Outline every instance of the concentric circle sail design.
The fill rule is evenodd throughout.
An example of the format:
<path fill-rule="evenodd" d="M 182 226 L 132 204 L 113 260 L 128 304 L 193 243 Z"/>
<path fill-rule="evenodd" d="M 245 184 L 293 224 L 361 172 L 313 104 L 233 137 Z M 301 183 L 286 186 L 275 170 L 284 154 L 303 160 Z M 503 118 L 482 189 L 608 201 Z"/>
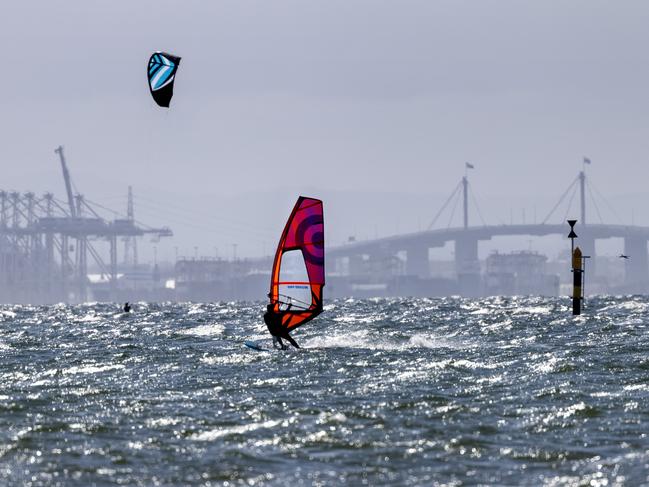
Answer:
<path fill-rule="evenodd" d="M 275 256 L 272 273 L 269 297 L 273 306 L 273 311 L 282 316 L 282 325 L 290 330 L 306 323 L 322 312 L 322 293 L 325 282 L 324 222 L 322 201 L 300 196 L 294 207 L 282 234 Z"/>

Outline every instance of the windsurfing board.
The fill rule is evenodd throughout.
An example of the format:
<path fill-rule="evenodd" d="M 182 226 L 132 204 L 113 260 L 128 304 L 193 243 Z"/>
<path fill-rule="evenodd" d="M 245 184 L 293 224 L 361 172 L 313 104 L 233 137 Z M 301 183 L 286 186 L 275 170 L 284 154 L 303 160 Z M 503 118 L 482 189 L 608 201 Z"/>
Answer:
<path fill-rule="evenodd" d="M 263 347 L 262 345 L 257 342 L 246 340 L 248 341 L 244 341 L 244 345 L 249 348 L 258 351 L 269 351 L 268 349 Z"/>

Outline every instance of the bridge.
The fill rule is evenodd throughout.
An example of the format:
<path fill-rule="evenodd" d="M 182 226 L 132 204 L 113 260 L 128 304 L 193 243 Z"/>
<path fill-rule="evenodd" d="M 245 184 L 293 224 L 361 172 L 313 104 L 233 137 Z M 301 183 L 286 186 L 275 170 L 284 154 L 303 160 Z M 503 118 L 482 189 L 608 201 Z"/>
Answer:
<path fill-rule="evenodd" d="M 479 292 L 480 268 L 478 257 L 478 243 L 502 236 L 539 236 L 558 235 L 566 237 L 569 230 L 567 223 L 553 224 L 546 222 L 573 188 L 573 196 L 579 190 L 581 207 L 580 212 L 581 219 L 576 228 L 578 236 L 577 243 L 584 253 L 592 257 L 589 263 L 589 274 L 595 275 L 596 264 L 595 242 L 600 239 L 621 238 L 624 242 L 624 253 L 633 257 L 625 261 L 625 288 L 633 292 L 647 292 L 649 288 L 649 257 L 646 244 L 649 240 L 649 227 L 617 224 L 586 224 L 586 175 L 583 169 L 542 224 L 522 224 L 470 226 L 468 220 L 469 181 L 466 173 L 454 193 L 463 200 L 463 226 L 443 229 L 432 229 L 371 240 L 351 242 L 344 245 L 328 249 L 328 259 L 349 259 L 351 269 L 362 258 L 381 259 L 405 252 L 405 275 L 429 278 L 429 248 L 443 247 L 450 242 L 454 242 L 455 269 L 462 294 L 473 295 Z M 452 198 L 448 199 L 433 221 L 432 226 Z"/>

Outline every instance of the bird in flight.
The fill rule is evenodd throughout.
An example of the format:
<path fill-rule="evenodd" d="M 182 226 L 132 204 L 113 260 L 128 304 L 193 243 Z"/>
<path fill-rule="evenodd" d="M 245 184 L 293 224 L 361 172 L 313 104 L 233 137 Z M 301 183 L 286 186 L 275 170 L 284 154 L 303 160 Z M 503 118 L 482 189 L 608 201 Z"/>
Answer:
<path fill-rule="evenodd" d="M 628 259 L 629 259 L 629 256 L 628 256 L 624 254 L 620 254 L 619 257 L 619 258 Z"/>

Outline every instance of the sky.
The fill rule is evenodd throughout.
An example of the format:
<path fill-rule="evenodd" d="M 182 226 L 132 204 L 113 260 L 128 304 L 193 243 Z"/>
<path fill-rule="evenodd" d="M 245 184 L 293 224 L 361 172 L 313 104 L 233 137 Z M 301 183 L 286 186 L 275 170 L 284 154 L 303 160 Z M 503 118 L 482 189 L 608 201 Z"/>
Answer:
<path fill-rule="evenodd" d="M 156 244 L 160 258 L 173 258 L 174 253 L 232 256 L 236 244 L 239 257 L 271 253 L 296 196 L 302 194 L 324 198 L 328 244 L 342 243 L 350 236 L 369 238 L 425 228 L 463 175 L 467 160 L 476 166 L 468 176 L 487 224 L 541 220 L 582 167 L 583 156 L 590 158 L 589 179 L 608 202 L 599 201 L 603 221 L 649 224 L 647 183 L 649 148 L 649 64 L 647 59 L 649 2 L 574 1 L 297 0 L 167 1 L 28 0 L 4 2 L 0 8 L 0 42 L 3 47 L 0 112 L 2 189 L 54 193 L 63 200 L 64 186 L 54 148 L 64 144 L 75 188 L 93 202 L 124 211 L 128 184 L 136 194 L 136 217 L 150 226 L 171 226 L 176 237 Z M 170 110 L 158 108 L 149 95 L 145 74 L 148 58 L 156 49 L 182 56 Z M 441 226 L 460 224 L 458 215 L 443 217 Z M 151 257 L 151 245 L 142 245 L 143 260 Z M 481 223 L 478 213 L 472 209 L 471 221 Z"/>

